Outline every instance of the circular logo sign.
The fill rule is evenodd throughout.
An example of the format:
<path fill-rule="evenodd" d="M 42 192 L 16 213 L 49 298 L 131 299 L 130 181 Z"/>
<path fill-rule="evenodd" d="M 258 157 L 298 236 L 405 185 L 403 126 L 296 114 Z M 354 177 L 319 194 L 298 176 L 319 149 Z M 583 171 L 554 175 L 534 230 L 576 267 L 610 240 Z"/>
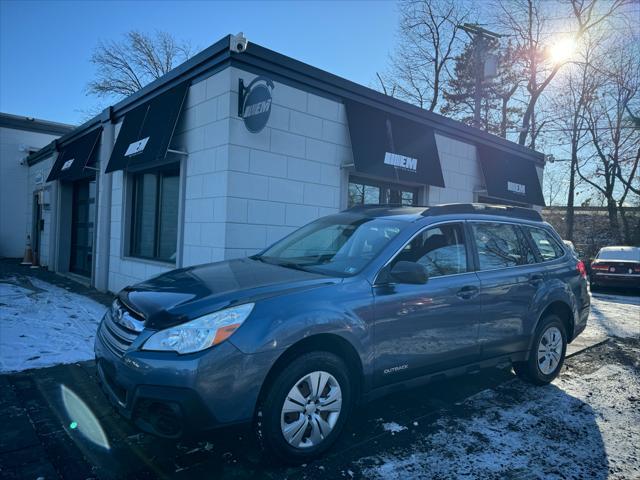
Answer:
<path fill-rule="evenodd" d="M 244 100 L 242 106 L 242 115 L 246 128 L 253 133 L 258 133 L 265 127 L 270 117 L 272 98 L 271 93 L 272 83 L 257 79 L 248 86 L 244 96 Z M 254 83 L 259 80 L 262 83 Z"/>

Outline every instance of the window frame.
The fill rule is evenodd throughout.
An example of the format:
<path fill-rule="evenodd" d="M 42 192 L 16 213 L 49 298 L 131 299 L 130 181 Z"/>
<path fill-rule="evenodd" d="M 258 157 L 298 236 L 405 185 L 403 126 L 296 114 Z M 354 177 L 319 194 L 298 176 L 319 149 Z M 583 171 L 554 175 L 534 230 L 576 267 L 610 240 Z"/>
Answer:
<path fill-rule="evenodd" d="M 472 238 L 472 244 L 475 267 L 475 272 L 487 272 L 519 268 L 524 268 L 533 266 L 541 263 L 539 260 L 537 249 L 532 247 L 531 240 L 527 234 L 521 228 L 528 225 L 509 221 L 481 219 L 466 220 L 468 227 L 470 238 Z M 535 262 L 512 266 L 487 269 L 481 269 L 478 250 L 475 240 L 475 236 L 473 232 L 473 223 L 487 223 L 511 225 L 516 230 L 516 234 L 522 236 L 524 241 L 526 242 L 534 256 Z"/>
<path fill-rule="evenodd" d="M 553 262 L 565 258 L 567 254 L 568 248 L 563 242 L 559 242 L 556 238 L 554 234 L 546 228 L 538 226 L 530 225 L 522 225 L 521 228 L 531 247 L 537 260 L 537 263 L 544 263 Z M 542 256 L 535 241 L 530 233 L 529 229 L 535 229 L 540 230 L 546 233 L 556 244 L 560 249 L 562 251 L 562 255 L 552 259 L 546 260 Z"/>
<path fill-rule="evenodd" d="M 373 286 L 388 285 L 395 285 L 397 282 L 388 281 L 380 282 L 381 277 L 389 278 L 386 274 L 388 268 L 393 262 L 398 255 L 400 255 L 407 245 L 411 243 L 417 236 L 429 229 L 445 225 L 458 224 L 461 226 L 461 230 L 464 237 L 465 251 L 466 255 L 467 271 L 465 272 L 436 276 L 438 277 L 429 277 L 429 280 L 436 279 L 445 278 L 475 273 L 476 265 L 474 254 L 467 239 L 469 234 L 466 220 L 461 219 L 459 220 L 447 220 L 434 223 L 425 226 L 421 228 L 416 232 L 396 250 L 378 271 L 374 277 Z"/>
<path fill-rule="evenodd" d="M 368 178 L 355 175 L 349 175 L 347 179 L 347 189 L 346 208 L 352 208 L 360 206 L 372 205 L 376 205 L 380 204 L 385 205 L 390 205 L 391 203 L 383 201 L 376 204 L 357 203 L 351 206 L 349 204 L 350 199 L 349 194 L 349 188 L 351 184 L 361 185 L 378 188 L 381 196 L 385 195 L 392 190 L 396 190 L 400 192 L 409 192 L 413 193 L 413 203 L 405 206 L 416 206 L 420 204 L 420 199 L 421 187 L 400 183 L 396 183 Z"/>
<path fill-rule="evenodd" d="M 132 172 L 126 172 L 127 180 L 127 187 L 129 200 L 126 209 L 127 218 L 125 236 L 127 240 L 126 258 L 167 265 L 177 265 L 179 256 L 181 212 L 182 204 L 181 197 L 183 176 L 182 169 L 182 162 L 173 162 L 168 164 L 148 170 Z M 154 212 L 155 222 L 153 236 L 153 244 L 154 256 L 139 255 L 135 253 L 136 237 L 136 210 L 138 203 L 137 199 L 138 193 L 137 188 L 140 180 L 145 174 L 152 174 L 156 176 L 155 186 L 156 190 L 156 195 Z M 176 251 L 174 260 L 162 258 L 158 256 L 160 245 L 159 238 L 161 225 L 160 212 L 162 200 L 161 190 L 164 177 L 177 177 L 178 183 L 178 192 L 177 205 L 178 213 L 176 221 Z M 171 175 L 166 173 L 176 173 Z"/>

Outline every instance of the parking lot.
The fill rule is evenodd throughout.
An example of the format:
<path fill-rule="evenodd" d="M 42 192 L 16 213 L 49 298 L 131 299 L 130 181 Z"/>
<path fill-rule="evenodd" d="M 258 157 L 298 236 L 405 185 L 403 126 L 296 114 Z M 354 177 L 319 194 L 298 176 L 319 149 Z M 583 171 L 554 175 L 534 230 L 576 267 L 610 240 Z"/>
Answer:
<path fill-rule="evenodd" d="M 143 478 L 310 478 L 639 478 L 640 458 L 637 453 L 640 435 L 640 297 L 616 292 L 599 292 L 594 295 L 594 310 L 590 327 L 572 350 L 560 378 L 549 386 L 537 388 L 518 381 L 509 368 L 493 369 L 389 396 L 358 408 L 336 447 L 320 460 L 296 468 L 272 465 L 260 453 L 249 430 L 229 429 L 198 438 L 170 441 L 143 434 L 114 413 L 95 382 L 95 367 L 90 360 L 0 375 L 0 418 L 4 429 L 0 442 L 0 477 L 5 478 L 98 478 L 102 479 Z M 87 305 L 70 296 L 88 297 L 58 278 L 56 296 L 68 295 L 67 303 L 92 312 Z M 4 316 L 16 308 L 37 312 L 34 305 L 13 306 L 2 297 Z M 14 285 L 21 276 L 4 272 L 4 285 Z M 42 275 L 36 282 L 44 291 L 53 279 Z M 34 302 L 54 297 L 43 292 L 29 296 Z M 47 363 L 45 352 L 33 361 Z M 93 301 L 108 301 L 95 295 Z"/>

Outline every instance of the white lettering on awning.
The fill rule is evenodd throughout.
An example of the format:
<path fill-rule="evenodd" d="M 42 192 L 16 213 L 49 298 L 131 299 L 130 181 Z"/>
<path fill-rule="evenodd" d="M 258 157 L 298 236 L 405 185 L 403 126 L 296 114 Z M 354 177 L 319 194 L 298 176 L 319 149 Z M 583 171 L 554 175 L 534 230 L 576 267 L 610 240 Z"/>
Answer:
<path fill-rule="evenodd" d="M 125 153 L 125 156 L 132 156 L 141 153 L 144 149 L 150 137 L 145 138 L 137 141 L 130 144 Z"/>
<path fill-rule="evenodd" d="M 526 195 L 526 187 L 525 185 L 509 181 L 508 180 L 507 188 L 509 191 L 515 193 L 524 195 L 525 193 Z"/>
<path fill-rule="evenodd" d="M 418 161 L 417 159 L 402 155 L 388 152 L 385 153 L 384 163 L 395 167 L 410 171 L 415 173 L 417 170 L 417 165 Z"/>
<path fill-rule="evenodd" d="M 75 159 L 72 158 L 64 162 L 64 163 L 61 168 L 62 171 L 64 171 L 70 168 L 72 165 Z"/>

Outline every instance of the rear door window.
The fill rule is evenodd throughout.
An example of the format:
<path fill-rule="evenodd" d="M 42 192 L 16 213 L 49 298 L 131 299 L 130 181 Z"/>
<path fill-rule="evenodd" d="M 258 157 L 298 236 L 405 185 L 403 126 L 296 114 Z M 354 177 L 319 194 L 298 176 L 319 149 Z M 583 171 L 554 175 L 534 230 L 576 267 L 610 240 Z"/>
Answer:
<path fill-rule="evenodd" d="M 535 257 L 524 236 L 516 225 L 503 223 L 480 222 L 471 223 L 475 245 L 477 250 L 480 270 L 489 270 L 531 264 L 535 263 Z"/>
<path fill-rule="evenodd" d="M 525 229 L 529 234 L 539 253 L 543 261 L 551 261 L 564 255 L 564 251 L 562 248 L 550 233 L 543 229 L 532 227 L 525 227 Z"/>

